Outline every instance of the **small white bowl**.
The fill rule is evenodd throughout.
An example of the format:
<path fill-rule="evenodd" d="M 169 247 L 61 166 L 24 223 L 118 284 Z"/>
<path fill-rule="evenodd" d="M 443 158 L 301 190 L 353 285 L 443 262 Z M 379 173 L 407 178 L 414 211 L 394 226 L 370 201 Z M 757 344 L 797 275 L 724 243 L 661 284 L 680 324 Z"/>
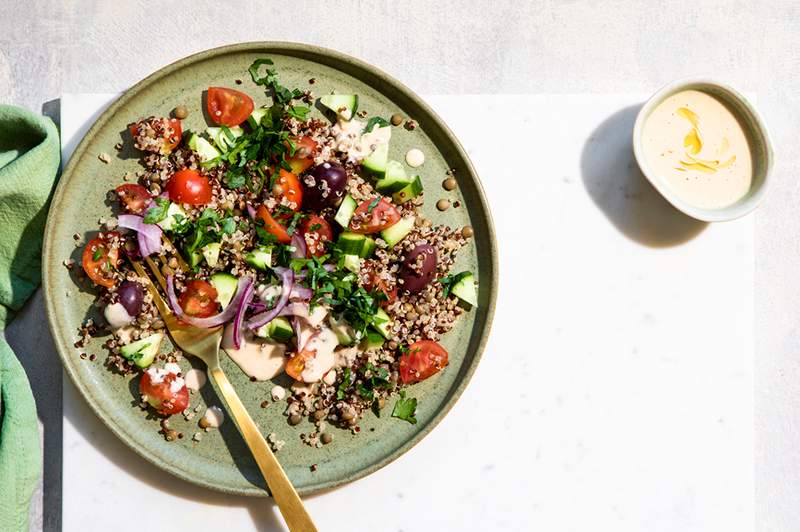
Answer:
<path fill-rule="evenodd" d="M 633 132 L 633 149 L 636 160 L 643 174 L 659 192 L 664 197 L 676 208 L 689 216 L 702 221 L 713 222 L 733 220 L 751 212 L 763 201 L 770 182 L 774 159 L 772 144 L 765 122 L 752 104 L 741 93 L 726 85 L 709 79 L 685 79 L 673 82 L 660 89 L 647 101 L 638 113 Z M 700 208 L 689 204 L 676 195 L 664 178 L 654 173 L 651 169 L 643 150 L 642 139 L 643 126 L 647 118 L 656 107 L 667 98 L 678 92 L 692 89 L 707 93 L 725 103 L 740 120 L 750 144 L 754 168 L 754 173 L 751 187 L 748 193 L 736 203 L 720 209 L 710 209 Z"/>

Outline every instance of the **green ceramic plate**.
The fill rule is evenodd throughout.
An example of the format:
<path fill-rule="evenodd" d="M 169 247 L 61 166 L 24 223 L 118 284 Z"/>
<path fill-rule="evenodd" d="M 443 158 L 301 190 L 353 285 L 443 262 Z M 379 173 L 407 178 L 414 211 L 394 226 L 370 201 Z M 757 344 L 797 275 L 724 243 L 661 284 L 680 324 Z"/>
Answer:
<path fill-rule="evenodd" d="M 117 153 L 113 146 L 119 142 L 130 145 L 125 126 L 142 116 L 167 115 L 177 104 L 185 104 L 191 111 L 183 130 L 199 130 L 205 127 L 200 94 L 209 86 L 230 86 L 249 93 L 257 103 L 268 103 L 263 91 L 251 82 L 247 69 L 256 58 L 271 57 L 286 87 L 310 88 L 318 96 L 333 91 L 359 94 L 360 109 L 385 117 L 397 112 L 416 120 L 421 126 L 414 131 L 394 127 L 391 148 L 391 157 L 400 161 L 411 146 L 421 148 L 428 157 L 421 171 L 427 197 L 425 211 L 435 222 L 457 227 L 472 224 L 476 236 L 461 253 L 455 270 L 476 269 L 480 284 L 478 309 L 470 311 L 442 341 L 450 355 L 451 364 L 439 375 L 411 388 L 410 395 L 420 399 L 416 426 L 390 417 L 393 399 L 379 418 L 367 414 L 358 436 L 334 428 L 334 443 L 318 449 L 303 444 L 298 436 L 312 426 L 306 422 L 290 428 L 279 404 L 260 408 L 274 383 L 251 383 L 232 361 L 223 356 L 223 367 L 264 434 L 274 433 L 287 444 L 277 455 L 298 491 L 307 494 L 354 480 L 379 469 L 412 447 L 442 419 L 462 392 L 477 365 L 487 337 L 495 303 L 497 270 L 495 240 L 488 207 L 473 167 L 453 134 L 422 100 L 402 84 L 373 67 L 341 53 L 299 44 L 263 42 L 230 46 L 202 52 L 165 67 L 131 88 L 97 120 L 75 151 L 59 183 L 48 218 L 44 254 L 44 281 L 48 317 L 64 366 L 89 405 L 116 435 L 149 461 L 183 479 L 224 492 L 262 496 L 266 494 L 260 475 L 234 425 L 228 419 L 220 430 L 204 433 L 200 443 L 192 442 L 199 416 L 191 421 L 173 415 L 172 425 L 186 435 L 181 441 L 167 442 L 158 432 L 158 420 L 149 418 L 135 405 L 137 379 L 113 374 L 104 367 L 105 352 L 101 347 L 102 337 L 81 350 L 74 348 L 78 327 L 87 317 L 99 318 L 92 293 L 81 289 L 62 261 L 71 258 L 80 263 L 80 251 L 72 237 L 76 232 L 90 238 L 98 229 L 97 219 L 112 215 L 105 193 L 120 183 L 124 174 L 139 168 L 136 156 L 129 148 Z M 455 168 L 461 188 L 448 194 L 441 187 L 447 168 Z M 203 393 L 192 396 L 192 404 L 221 404 L 212 386 L 206 386 Z M 463 206 L 439 213 L 433 205 L 440 196 L 459 200 Z M 102 152 L 112 154 L 112 163 L 104 164 L 97 157 Z M 82 352 L 98 354 L 95 362 L 78 357 Z M 310 464 L 318 464 L 316 472 L 310 471 Z"/>

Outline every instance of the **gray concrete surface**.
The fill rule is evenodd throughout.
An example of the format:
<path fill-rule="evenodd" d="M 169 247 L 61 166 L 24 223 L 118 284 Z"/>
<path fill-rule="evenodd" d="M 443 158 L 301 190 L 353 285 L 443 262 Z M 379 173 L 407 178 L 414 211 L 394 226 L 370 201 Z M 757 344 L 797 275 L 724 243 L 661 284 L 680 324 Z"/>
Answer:
<path fill-rule="evenodd" d="M 486 1 L 308 2 L 212 2 L 201 0 L 183 2 L 2 0 L 0 23 L 0 101 L 39 110 L 65 92 L 116 92 L 124 89 L 156 69 L 188 54 L 222 44 L 253 40 L 293 40 L 335 48 L 382 67 L 421 93 L 550 93 L 652 91 L 671 79 L 699 75 L 714 77 L 758 94 L 760 107 L 770 125 L 779 158 L 772 194 L 757 214 L 756 317 L 756 529 L 769 531 L 800 530 L 800 507 L 796 503 L 800 482 L 800 330 L 796 319 L 800 297 L 800 257 L 798 251 L 800 187 L 794 179 L 799 167 L 798 124 L 800 109 L 800 4 L 787 0 L 749 2 L 715 1 L 659 2 L 611 1 Z M 46 473 L 34 510 L 33 529 L 60 529 L 60 368 L 49 337 L 39 294 L 6 334 L 30 373 L 43 427 Z M 57 106 L 50 104 L 43 108 L 57 116 Z"/>

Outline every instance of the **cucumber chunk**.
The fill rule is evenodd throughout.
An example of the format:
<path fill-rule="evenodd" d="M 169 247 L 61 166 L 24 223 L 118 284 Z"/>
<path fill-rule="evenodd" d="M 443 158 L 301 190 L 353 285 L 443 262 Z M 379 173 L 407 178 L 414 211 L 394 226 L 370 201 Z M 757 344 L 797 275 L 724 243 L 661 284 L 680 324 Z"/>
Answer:
<path fill-rule="evenodd" d="M 388 228 L 381 231 L 381 236 L 389 247 L 393 247 L 409 234 L 415 225 L 415 220 L 412 216 L 407 218 L 403 218 L 393 225 Z"/>
<path fill-rule="evenodd" d="M 373 324 L 373 326 L 383 337 L 387 339 L 391 338 L 392 321 L 386 312 L 381 308 L 379 308 L 376 313 L 376 323 Z"/>
<path fill-rule="evenodd" d="M 186 218 L 187 215 L 181 206 L 175 203 L 170 203 L 167 210 L 167 216 L 161 221 L 156 223 L 165 231 L 170 231 L 173 229 L 179 218 Z"/>
<path fill-rule="evenodd" d="M 250 116 L 246 120 L 249 126 L 254 129 L 258 128 L 262 119 L 268 112 L 269 108 L 264 107 L 254 109 Z"/>
<path fill-rule="evenodd" d="M 235 126 L 227 128 L 232 138 L 229 139 L 222 127 L 207 127 L 206 132 L 213 141 L 217 148 L 223 153 L 228 151 L 233 145 L 236 139 L 244 134 L 244 130 L 239 126 Z"/>
<path fill-rule="evenodd" d="M 371 257 L 374 252 L 376 248 L 376 243 L 374 239 L 370 237 L 365 237 L 365 242 L 364 240 L 363 246 L 359 255 L 362 258 L 367 258 Z"/>
<path fill-rule="evenodd" d="M 133 342 L 120 348 L 120 352 L 126 359 L 130 360 L 137 366 L 141 368 L 147 368 L 153 361 L 158 353 L 161 342 L 163 338 L 163 333 L 155 333 L 147 337 Z"/>
<path fill-rule="evenodd" d="M 255 335 L 265 338 L 269 338 L 278 342 L 285 343 L 289 341 L 294 336 L 294 331 L 291 325 L 287 319 L 279 316 L 255 331 Z"/>
<path fill-rule="evenodd" d="M 355 273 L 359 273 L 361 266 L 361 258 L 357 255 L 349 255 L 344 255 L 343 267 Z"/>
<path fill-rule="evenodd" d="M 359 347 L 365 351 L 377 349 L 381 348 L 383 345 L 385 340 L 380 334 L 376 332 L 371 330 L 367 330 L 364 339 L 361 343 Z"/>
<path fill-rule="evenodd" d="M 356 334 L 353 328 L 343 319 L 338 320 L 331 318 L 331 328 L 336 335 L 340 345 L 345 346 L 352 346 L 356 341 Z"/>
<path fill-rule="evenodd" d="M 255 268 L 266 271 L 267 269 L 271 267 L 271 261 L 272 257 L 270 248 L 261 247 L 249 252 L 245 256 L 245 260 L 247 263 Z"/>
<path fill-rule="evenodd" d="M 344 120 L 350 120 L 356 113 L 358 106 L 358 95 L 349 95 L 331 94 L 320 97 L 320 103 L 335 113 Z"/>
<path fill-rule="evenodd" d="M 206 139 L 194 133 L 192 133 L 189 138 L 187 144 L 190 149 L 196 153 L 202 161 L 207 161 L 220 156 L 220 151 L 216 148 Z"/>
<path fill-rule="evenodd" d="M 383 178 L 386 172 L 389 152 L 389 144 L 383 143 L 378 145 L 374 151 L 362 161 L 362 167 L 369 173 L 377 178 Z"/>
<path fill-rule="evenodd" d="M 339 225 L 346 229 L 357 207 L 357 203 L 350 195 L 346 195 L 343 200 L 334 218 Z"/>
<path fill-rule="evenodd" d="M 201 249 L 202 254 L 205 259 L 207 264 L 212 268 L 216 266 L 219 260 L 219 256 L 221 249 L 221 243 L 209 243 Z"/>
<path fill-rule="evenodd" d="M 410 184 L 399 191 L 394 193 L 393 196 L 395 203 L 401 204 L 411 200 L 411 199 L 415 198 L 421 194 L 423 190 L 422 182 L 419 176 L 414 176 Z"/>
<path fill-rule="evenodd" d="M 386 194 L 391 194 L 399 191 L 411 184 L 412 178 L 407 176 L 404 168 L 401 163 L 394 161 L 388 161 L 386 168 L 385 176 L 376 182 L 375 187 L 377 191 Z"/>
<path fill-rule="evenodd" d="M 236 292 L 238 288 L 238 279 L 234 276 L 228 273 L 220 272 L 212 275 L 209 280 L 216 290 L 217 292 L 217 300 L 223 308 L 227 307 Z"/>
<path fill-rule="evenodd" d="M 477 307 L 477 289 L 475 280 L 473 275 L 470 273 L 464 276 L 451 287 L 451 293 L 455 295 L 463 301 L 473 306 Z"/>
<path fill-rule="evenodd" d="M 343 232 L 339 237 L 337 244 L 338 249 L 345 255 L 360 255 L 367 237 L 360 234 L 349 232 Z"/>

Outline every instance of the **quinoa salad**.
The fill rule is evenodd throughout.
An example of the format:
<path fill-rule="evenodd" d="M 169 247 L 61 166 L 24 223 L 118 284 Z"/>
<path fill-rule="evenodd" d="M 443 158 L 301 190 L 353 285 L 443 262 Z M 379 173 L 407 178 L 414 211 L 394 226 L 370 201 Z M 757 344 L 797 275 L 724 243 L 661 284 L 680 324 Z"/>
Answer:
<path fill-rule="evenodd" d="M 270 59 L 259 59 L 248 69 L 253 82 L 265 90 L 263 103 L 233 88 L 209 87 L 204 100 L 210 125 L 204 131 L 185 131 L 181 122 L 190 114 L 187 104 L 176 105 L 172 117 L 147 116 L 130 125 L 128 140 L 140 155 L 141 171 L 120 177 L 121 183 L 107 195 L 116 212 L 84 246 L 81 268 L 75 268 L 81 282 L 94 286 L 105 323 L 85 322 L 74 347 L 81 349 L 92 336 L 106 335 L 107 369 L 122 374 L 139 374 L 137 403 L 161 420 L 162 433 L 170 441 L 182 436 L 169 428 L 169 415 L 198 416 L 200 429 L 216 428 L 225 418 L 220 408 L 190 409 L 189 394 L 206 384 L 205 372 L 195 369 L 183 373 L 179 364 L 184 355 L 166 342 L 168 333 L 143 279 L 136 274 L 131 261 L 151 258 L 160 268 L 168 286 L 163 296 L 176 316 L 187 324 L 203 328 L 224 327 L 222 349 L 252 382 L 276 381 L 261 403 L 283 402 L 287 422 L 294 426 L 306 419 L 317 426 L 303 441 L 318 447 L 332 442 L 331 425 L 359 433 L 359 419 L 380 414 L 391 394 L 399 396 L 390 414 L 400 422 L 414 423 L 419 396 L 412 385 L 446 371 L 449 353 L 438 343 L 463 314 L 477 305 L 477 279 L 472 271 L 452 271 L 457 255 L 473 235 L 472 228 L 435 225 L 421 213 L 426 194 L 415 170 L 424 163 L 424 152 L 413 148 L 395 160 L 390 157 L 392 128 L 416 129 L 417 123 L 396 114 L 385 119 L 360 110 L 356 94 L 326 94 L 317 99 L 311 91 L 283 87 Z M 441 184 L 447 192 L 457 188 L 457 177 L 450 171 Z M 284 444 L 272 433 L 266 438 L 276 451 Z M 449 199 L 435 202 L 440 212 L 450 208 Z M 310 116 L 314 105 L 325 111 L 321 118 Z M 111 160 L 107 154 L 98 155 L 102 163 Z"/>

